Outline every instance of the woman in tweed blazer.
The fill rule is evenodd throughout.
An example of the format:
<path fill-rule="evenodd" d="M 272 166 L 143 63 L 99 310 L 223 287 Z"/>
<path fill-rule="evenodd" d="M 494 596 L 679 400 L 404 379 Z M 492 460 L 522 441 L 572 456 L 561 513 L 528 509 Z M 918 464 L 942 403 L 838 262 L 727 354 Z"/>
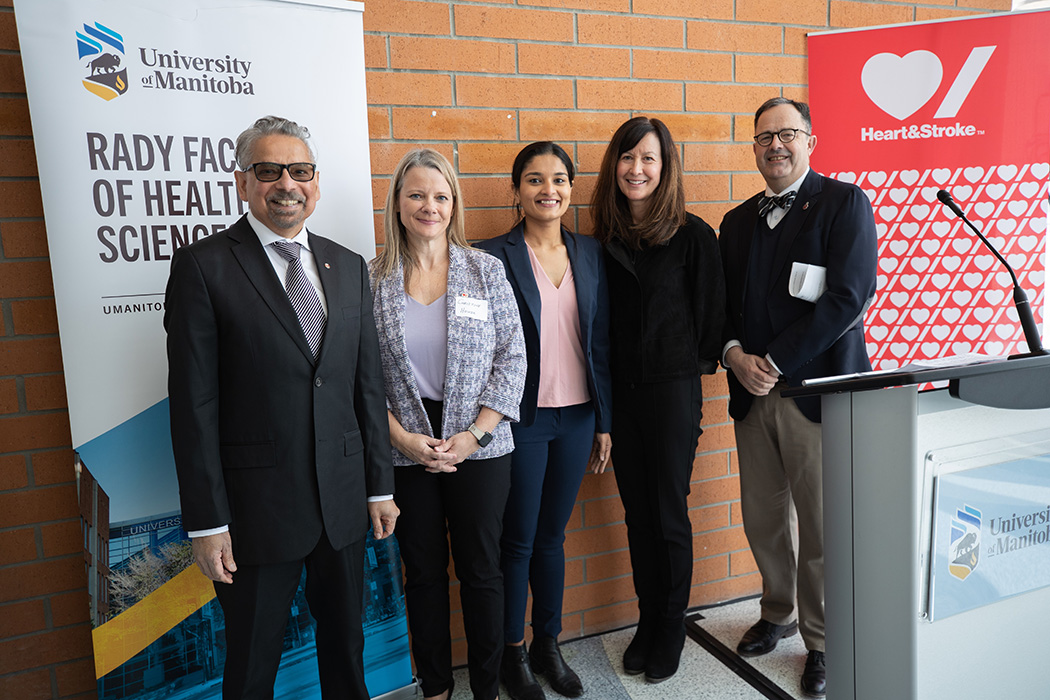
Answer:
<path fill-rule="evenodd" d="M 408 152 L 396 169 L 388 195 L 385 219 L 386 247 L 370 266 L 395 468 L 395 493 L 402 515 L 398 524 L 398 538 L 405 567 L 405 591 L 414 657 L 424 697 L 445 700 L 452 692 L 450 619 L 448 591 L 448 540 L 451 544 L 460 589 L 472 692 L 475 700 L 492 700 L 498 695 L 498 672 L 502 651 L 503 588 L 499 544 L 503 513 L 510 485 L 510 454 L 514 447 L 509 422 L 517 419 L 526 373 L 525 349 L 518 309 L 500 261 L 467 245 L 463 228 L 463 206 L 455 173 L 442 155 L 428 148 Z"/>

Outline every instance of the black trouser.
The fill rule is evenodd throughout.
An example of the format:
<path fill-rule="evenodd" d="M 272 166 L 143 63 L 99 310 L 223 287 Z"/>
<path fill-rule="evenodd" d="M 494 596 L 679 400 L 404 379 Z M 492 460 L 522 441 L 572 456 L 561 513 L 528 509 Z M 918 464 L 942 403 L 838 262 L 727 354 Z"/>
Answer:
<path fill-rule="evenodd" d="M 700 424 L 702 398 L 700 378 L 693 378 L 646 384 L 613 383 L 613 467 L 624 508 L 635 589 L 639 599 L 640 623 L 668 628 L 680 625 L 689 602 L 693 562 L 692 531 L 687 502 Z"/>
<path fill-rule="evenodd" d="M 401 513 L 396 528 L 404 566 L 406 604 L 412 637 L 412 649 L 424 696 L 438 695 L 451 685 L 452 674 L 448 565 L 449 541 L 460 587 L 460 597 L 466 636 L 471 687 L 475 700 L 492 700 L 498 695 L 498 672 L 502 654 L 503 582 L 500 566 L 500 542 L 503 515 L 510 486 L 510 453 L 493 459 L 461 461 L 454 473 L 427 473 L 422 465 L 395 467 L 395 493 Z M 425 402 L 431 422 L 440 428 L 440 404 Z"/>
<path fill-rule="evenodd" d="M 368 700 L 363 668 L 362 589 L 365 536 L 340 550 L 334 550 L 323 532 L 320 540 L 313 551 L 303 560 L 255 566 L 241 565 L 233 574 L 234 584 L 214 583 L 215 590 L 226 620 L 227 655 L 224 669 L 222 693 L 224 700 L 271 700 L 281 657 L 284 635 L 291 603 L 300 581 L 304 564 L 307 572 L 305 593 L 311 614 L 316 624 L 316 648 L 322 698 L 326 700 Z"/>

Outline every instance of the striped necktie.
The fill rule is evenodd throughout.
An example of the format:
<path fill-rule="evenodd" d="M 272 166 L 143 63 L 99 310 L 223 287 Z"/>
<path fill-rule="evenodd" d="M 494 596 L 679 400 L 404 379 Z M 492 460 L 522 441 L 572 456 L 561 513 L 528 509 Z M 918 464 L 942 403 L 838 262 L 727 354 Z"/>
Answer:
<path fill-rule="evenodd" d="M 792 191 L 779 196 L 765 196 L 761 197 L 758 204 L 759 208 L 759 218 L 765 217 L 775 206 L 786 210 L 790 207 L 797 195 L 797 191 Z"/>
<path fill-rule="evenodd" d="M 318 358 L 325 329 L 326 317 L 315 288 L 304 271 L 300 258 L 302 246 L 298 242 L 278 241 L 271 244 L 274 248 L 288 263 L 285 281 L 286 292 L 300 322 L 302 329 L 315 360 Z"/>

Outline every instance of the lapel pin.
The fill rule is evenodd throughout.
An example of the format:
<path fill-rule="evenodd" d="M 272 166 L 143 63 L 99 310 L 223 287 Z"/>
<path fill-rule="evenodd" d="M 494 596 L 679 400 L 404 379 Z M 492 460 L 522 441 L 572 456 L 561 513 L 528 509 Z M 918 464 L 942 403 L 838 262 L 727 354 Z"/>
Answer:
<path fill-rule="evenodd" d="M 331 268 L 330 264 L 326 262 L 325 264 L 324 262 L 324 266 L 326 269 L 330 269 Z"/>
<path fill-rule="evenodd" d="M 809 201 L 805 202 L 802 208 L 803 211 L 807 210 L 809 205 Z"/>

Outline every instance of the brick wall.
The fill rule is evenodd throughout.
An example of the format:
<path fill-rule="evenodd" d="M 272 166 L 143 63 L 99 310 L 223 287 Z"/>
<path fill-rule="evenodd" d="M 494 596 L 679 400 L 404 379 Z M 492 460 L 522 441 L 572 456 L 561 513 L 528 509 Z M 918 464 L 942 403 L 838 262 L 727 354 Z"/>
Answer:
<path fill-rule="evenodd" d="M 806 98 L 805 33 L 824 29 L 919 21 L 1009 9 L 1009 0 L 928 0 L 924 2 L 801 0 L 788 4 L 770 0 L 487 0 L 479 2 L 367 0 L 365 18 L 370 137 L 377 236 L 390 173 L 405 150 L 417 144 L 433 145 L 451 159 L 463 181 L 469 236 L 479 239 L 504 232 L 512 223 L 508 170 L 521 144 L 540 139 L 559 140 L 577 160 L 579 171 L 569 223 L 584 233 L 590 228 L 586 207 L 606 141 L 621 122 L 639 112 L 665 119 L 683 150 L 689 208 L 716 226 L 725 210 L 760 188 L 749 146 L 753 108 L 770 95 Z M 0 698 L 94 698 L 86 579 L 52 285 L 28 111 L 11 0 L 0 0 Z M 740 527 L 735 455 L 723 375 L 705 379 L 704 434 L 698 446 L 690 504 L 696 535 L 693 604 L 711 603 L 758 592 L 759 582 Z M 568 530 L 565 637 L 631 624 L 634 614 L 622 512 L 612 475 L 587 476 Z M 463 659 L 462 624 L 456 618 L 457 658 Z"/>

